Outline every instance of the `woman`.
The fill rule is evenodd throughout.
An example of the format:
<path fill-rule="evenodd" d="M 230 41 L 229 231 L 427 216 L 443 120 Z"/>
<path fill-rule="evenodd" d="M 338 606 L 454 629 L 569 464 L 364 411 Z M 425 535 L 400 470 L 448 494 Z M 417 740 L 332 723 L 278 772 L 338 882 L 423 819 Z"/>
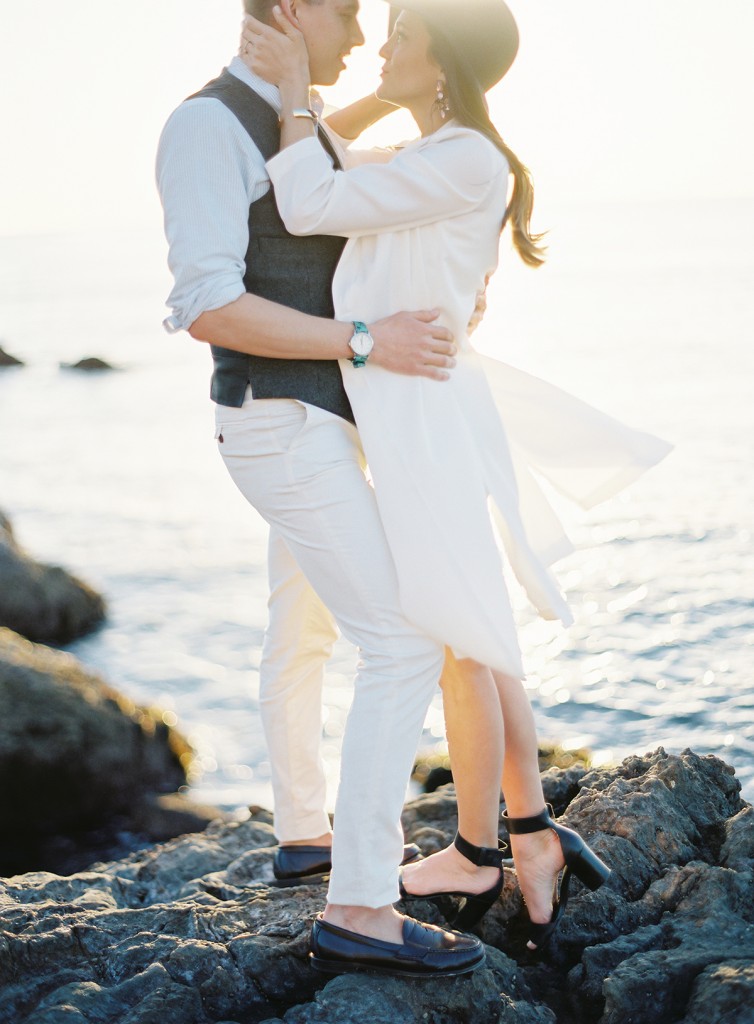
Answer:
<path fill-rule="evenodd" d="M 501 777 L 513 856 L 531 920 L 530 947 L 539 947 L 550 936 L 566 902 L 570 871 L 593 889 L 604 882 L 610 871 L 576 833 L 556 824 L 544 806 L 532 712 L 521 680 L 524 675 L 495 527 L 518 579 L 542 616 L 570 622 L 570 613 L 546 566 L 570 548 L 531 472 L 530 465 L 587 507 L 617 490 L 666 453 L 664 442 L 632 431 L 540 381 L 475 354 L 465 335 L 479 293 L 496 264 L 501 227 L 510 222 L 518 255 L 533 267 L 544 260 L 538 237 L 531 234 L 532 189 L 527 171 L 503 142 L 489 118 L 483 94 L 507 72 L 517 52 L 518 35 L 512 15 L 502 0 L 440 3 L 436 0 L 406 0 L 381 55 L 385 61 L 377 99 L 408 108 L 422 135 L 387 160 L 383 154 L 342 172 L 335 171 L 315 136 L 316 118 L 309 111 L 308 60 L 300 35 L 281 11 L 276 14 L 281 33 L 250 20 L 244 35 L 250 69 L 279 85 L 282 107 L 281 150 L 267 165 L 283 221 L 293 234 L 333 234 L 349 238 L 332 284 L 337 319 L 355 321 L 358 316 L 373 320 L 402 308 L 439 308 L 459 347 L 458 362 L 447 384 L 394 375 L 368 365 L 369 339 L 341 369 L 373 479 L 378 505 L 398 573 L 403 610 L 414 623 L 448 646 L 443 685 L 447 731 L 458 797 L 458 835 L 451 847 L 402 870 L 405 897 L 452 892 L 465 898 L 453 925 L 473 925 L 502 891 L 502 869 L 497 834 Z M 375 101 L 366 101 L 338 117 L 338 126 L 374 120 Z M 564 867 L 563 881 L 553 903 L 553 887 Z"/>

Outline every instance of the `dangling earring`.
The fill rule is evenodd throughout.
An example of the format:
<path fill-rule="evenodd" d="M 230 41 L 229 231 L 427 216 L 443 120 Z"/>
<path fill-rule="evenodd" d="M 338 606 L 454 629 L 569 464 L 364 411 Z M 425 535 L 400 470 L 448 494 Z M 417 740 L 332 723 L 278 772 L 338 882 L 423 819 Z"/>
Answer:
<path fill-rule="evenodd" d="M 436 95 L 435 106 L 439 113 L 442 120 L 444 121 L 450 112 L 450 107 L 445 94 L 446 83 L 442 79 L 438 79 L 436 86 Z"/>

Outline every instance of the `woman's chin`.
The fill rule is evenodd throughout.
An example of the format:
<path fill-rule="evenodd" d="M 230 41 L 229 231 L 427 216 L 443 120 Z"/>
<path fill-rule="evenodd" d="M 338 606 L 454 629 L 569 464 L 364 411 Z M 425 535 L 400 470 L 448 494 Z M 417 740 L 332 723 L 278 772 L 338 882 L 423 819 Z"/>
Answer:
<path fill-rule="evenodd" d="M 399 101 L 390 94 L 390 89 L 386 86 L 385 82 L 381 82 L 375 91 L 375 95 L 378 99 L 398 105 L 399 105 Z"/>

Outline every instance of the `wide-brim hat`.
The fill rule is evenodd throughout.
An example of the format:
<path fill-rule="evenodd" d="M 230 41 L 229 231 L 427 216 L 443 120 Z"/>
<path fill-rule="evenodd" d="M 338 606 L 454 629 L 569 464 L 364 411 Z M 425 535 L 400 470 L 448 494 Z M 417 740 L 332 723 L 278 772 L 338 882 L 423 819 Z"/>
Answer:
<path fill-rule="evenodd" d="M 519 35 L 516 21 L 504 0 L 387 0 L 391 5 L 391 23 L 401 10 L 408 10 L 416 13 L 433 29 L 441 33 L 473 74 L 485 92 L 503 78 L 515 60 L 519 44 Z"/>

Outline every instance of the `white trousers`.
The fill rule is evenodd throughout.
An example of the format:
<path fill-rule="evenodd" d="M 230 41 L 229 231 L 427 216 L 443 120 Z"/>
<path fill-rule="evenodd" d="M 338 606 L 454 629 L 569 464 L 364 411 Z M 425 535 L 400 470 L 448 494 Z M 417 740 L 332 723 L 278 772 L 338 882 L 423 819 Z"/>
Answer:
<path fill-rule="evenodd" d="M 217 443 L 235 484 L 274 530 L 270 627 L 265 643 L 265 659 L 260 686 L 263 719 L 270 755 L 276 806 L 276 832 L 280 840 L 311 837 L 327 830 L 329 823 L 324 812 L 324 781 L 320 760 L 322 664 L 334 637 L 330 621 L 316 598 L 329 608 L 343 635 L 358 647 L 359 657 L 353 702 L 346 724 L 334 824 L 333 863 L 328 900 L 338 904 L 380 907 L 398 900 L 397 874 L 403 843 L 400 816 L 422 726 L 443 665 L 443 648 L 410 625 L 401 611 L 396 574 L 372 490 L 364 474 L 364 457 L 355 427 L 324 410 L 289 399 L 247 399 L 241 408 L 216 407 Z M 294 567 L 298 566 L 313 589 L 302 588 Z"/>

